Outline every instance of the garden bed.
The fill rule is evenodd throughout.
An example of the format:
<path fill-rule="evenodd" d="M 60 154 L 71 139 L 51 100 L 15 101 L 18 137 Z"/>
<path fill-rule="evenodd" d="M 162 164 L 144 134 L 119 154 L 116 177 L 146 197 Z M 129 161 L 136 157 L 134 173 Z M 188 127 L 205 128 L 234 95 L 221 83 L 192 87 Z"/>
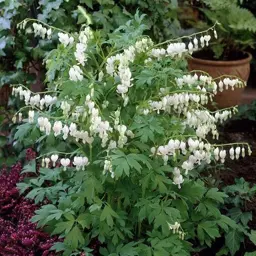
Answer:
<path fill-rule="evenodd" d="M 222 186 L 225 186 L 235 184 L 235 179 L 244 178 L 245 180 L 253 185 L 256 184 L 256 121 L 251 121 L 246 119 L 244 120 L 235 120 L 228 123 L 223 129 L 220 135 L 220 139 L 222 143 L 241 142 L 247 142 L 250 144 L 252 151 L 252 156 L 245 156 L 244 158 L 240 158 L 239 161 L 235 161 L 228 159 L 225 164 L 225 170 L 220 170 L 220 178 L 222 181 Z M 246 211 L 252 212 L 252 221 L 249 222 L 249 227 L 254 230 L 256 229 L 256 196 L 252 200 L 246 203 Z M 225 242 L 223 238 L 219 238 L 216 242 L 212 248 L 203 251 L 197 256 L 215 256 L 216 254 L 224 244 Z M 240 256 L 245 254 L 245 252 L 251 252 L 256 251 L 256 247 L 247 237 L 244 244 L 236 254 L 236 256 Z"/>

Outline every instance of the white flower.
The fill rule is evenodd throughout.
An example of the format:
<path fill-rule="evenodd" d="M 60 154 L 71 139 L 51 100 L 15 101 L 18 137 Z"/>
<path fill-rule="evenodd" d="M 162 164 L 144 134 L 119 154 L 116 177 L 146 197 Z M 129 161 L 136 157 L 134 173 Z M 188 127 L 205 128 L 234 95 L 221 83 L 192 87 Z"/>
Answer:
<path fill-rule="evenodd" d="M 178 185 L 179 190 L 181 187 L 181 185 L 184 181 L 183 177 L 180 173 L 180 172 L 179 168 L 175 167 L 174 170 L 173 174 L 174 174 L 173 180 L 173 184 Z"/>
<path fill-rule="evenodd" d="M 116 141 L 110 140 L 108 148 L 109 150 L 114 149 L 118 148 L 117 147 L 117 145 Z"/>
<path fill-rule="evenodd" d="M 44 128 L 45 126 L 45 131 L 46 135 L 49 135 L 51 131 L 52 126 L 50 122 L 49 121 L 45 123 Z"/>
<path fill-rule="evenodd" d="M 205 45 L 205 40 L 204 36 L 201 36 L 200 39 L 201 47 L 203 48 Z"/>
<path fill-rule="evenodd" d="M 215 148 L 214 151 L 215 160 L 218 161 L 219 159 L 219 148 Z"/>
<path fill-rule="evenodd" d="M 45 158 L 44 160 L 45 164 L 45 168 L 49 168 L 50 159 L 49 158 Z"/>
<path fill-rule="evenodd" d="M 73 164 L 76 166 L 76 170 L 80 170 L 82 167 L 84 171 L 84 167 L 88 165 L 89 162 L 87 157 L 76 157 L 78 156 L 74 157 Z"/>
<path fill-rule="evenodd" d="M 66 116 L 68 116 L 69 112 L 71 108 L 70 104 L 68 102 L 64 101 L 62 101 L 61 104 L 60 108 L 63 110 L 63 114 Z"/>
<path fill-rule="evenodd" d="M 76 50 L 74 54 L 76 59 L 80 65 L 81 64 L 83 66 L 85 65 L 86 57 L 85 53 L 87 46 L 87 45 L 80 43 L 79 42 L 76 46 Z"/>
<path fill-rule="evenodd" d="M 47 38 L 50 39 L 51 39 L 52 32 L 51 28 L 47 30 Z"/>
<path fill-rule="evenodd" d="M 58 159 L 58 155 L 56 154 L 52 155 L 51 156 L 51 161 L 53 162 L 53 166 L 54 168 Z"/>
<path fill-rule="evenodd" d="M 252 153 L 251 149 L 248 145 L 248 155 L 250 156 Z"/>
<path fill-rule="evenodd" d="M 134 138 L 135 135 L 134 134 L 131 130 L 127 130 L 126 133 L 128 137 L 133 138 Z"/>
<path fill-rule="evenodd" d="M 40 101 L 40 109 L 42 110 L 44 106 L 45 102 L 45 98 L 42 98 Z"/>
<path fill-rule="evenodd" d="M 240 147 L 236 147 L 235 151 L 236 155 L 236 159 L 239 159 L 241 151 L 241 148 Z"/>
<path fill-rule="evenodd" d="M 167 50 L 168 55 L 172 56 L 170 57 L 175 57 L 177 55 L 181 57 L 184 52 L 186 52 L 186 47 L 185 43 L 172 43 L 168 45 Z"/>
<path fill-rule="evenodd" d="M 189 42 L 188 47 L 189 53 L 192 54 L 193 52 L 193 47 L 194 49 L 192 42 Z"/>
<path fill-rule="evenodd" d="M 198 39 L 195 37 L 193 40 L 193 42 L 196 50 L 197 48 L 198 50 Z"/>
<path fill-rule="evenodd" d="M 73 136 L 74 136 L 74 134 L 77 130 L 77 125 L 75 123 L 71 123 L 69 129 L 70 131 L 70 135 Z"/>
<path fill-rule="evenodd" d="M 61 164 L 64 168 L 64 172 L 67 168 L 67 167 L 70 163 L 70 159 L 66 158 L 62 158 L 60 161 Z"/>
<path fill-rule="evenodd" d="M 214 28 L 214 36 L 216 40 L 218 38 L 216 30 Z"/>
<path fill-rule="evenodd" d="M 71 81 L 82 81 L 83 79 L 83 73 L 79 66 L 75 65 L 74 66 L 70 68 L 69 73 L 69 77 Z"/>
<path fill-rule="evenodd" d="M 162 48 L 158 49 L 152 49 L 151 52 L 152 57 L 154 57 L 158 59 L 161 59 L 164 55 L 165 57 L 166 51 L 166 50 Z"/>
<path fill-rule="evenodd" d="M 55 137 L 61 134 L 62 128 L 62 122 L 60 121 L 55 121 L 53 127 L 54 135 Z"/>
<path fill-rule="evenodd" d="M 226 150 L 221 150 L 219 154 L 221 159 L 221 163 L 224 163 L 225 162 L 226 154 Z"/>
<path fill-rule="evenodd" d="M 62 130 L 63 134 L 63 138 L 65 141 L 68 137 L 69 131 L 69 127 L 66 125 L 65 125 Z"/>
<path fill-rule="evenodd" d="M 128 87 L 125 86 L 121 84 L 120 83 L 117 87 L 117 92 L 120 94 L 124 94 L 128 92 Z"/>
<path fill-rule="evenodd" d="M 46 159 L 42 158 L 41 167 L 45 167 L 45 160 Z"/>
<path fill-rule="evenodd" d="M 35 36 L 39 36 L 43 38 L 44 39 L 47 32 L 47 29 L 40 24 L 34 23 L 32 25 L 34 30 Z"/>
<path fill-rule="evenodd" d="M 44 100 L 45 98 L 45 105 L 48 106 L 49 106 L 53 104 L 57 101 L 57 98 L 55 97 L 53 97 L 49 95 L 45 95 Z"/>
<path fill-rule="evenodd" d="M 174 225 L 172 225 L 168 223 L 170 231 L 171 230 L 173 230 L 173 234 L 178 233 L 179 232 L 180 224 L 181 223 L 175 222 Z"/>
<path fill-rule="evenodd" d="M 204 39 L 206 43 L 206 46 L 210 45 L 209 44 L 209 40 L 210 42 L 211 36 L 210 35 L 206 35 L 205 34 Z"/>
<path fill-rule="evenodd" d="M 40 129 L 40 131 L 44 131 L 44 118 L 43 117 L 39 117 L 37 121 Z"/>
<path fill-rule="evenodd" d="M 65 46 L 63 47 L 67 47 L 70 43 L 70 45 L 73 44 L 74 40 L 74 39 L 73 37 L 69 37 L 68 34 L 62 33 L 58 33 L 59 41 Z"/>
<path fill-rule="evenodd" d="M 35 114 L 33 110 L 30 110 L 28 113 L 28 117 L 29 123 L 33 123 L 34 121 L 34 114 Z"/>
<path fill-rule="evenodd" d="M 243 146 L 242 151 L 242 157 L 245 157 L 245 148 Z"/>
<path fill-rule="evenodd" d="M 232 149 L 231 147 L 229 151 L 230 157 L 233 161 L 235 157 L 234 156 L 234 151 L 235 153 L 233 146 Z"/>

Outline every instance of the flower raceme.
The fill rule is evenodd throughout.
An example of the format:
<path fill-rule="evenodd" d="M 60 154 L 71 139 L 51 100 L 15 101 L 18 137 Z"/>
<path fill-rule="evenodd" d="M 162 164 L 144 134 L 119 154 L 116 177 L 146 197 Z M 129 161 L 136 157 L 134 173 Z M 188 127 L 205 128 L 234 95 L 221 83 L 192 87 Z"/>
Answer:
<path fill-rule="evenodd" d="M 87 157 L 81 156 L 75 156 L 72 162 L 72 159 L 68 158 L 62 158 L 60 159 L 60 163 L 63 167 L 66 171 L 68 166 L 69 167 L 71 163 L 76 167 L 76 170 L 85 170 L 85 167 L 89 165 L 89 160 Z M 51 161 L 52 162 L 52 166 L 55 167 L 59 159 L 59 155 L 55 154 L 54 154 L 49 157 L 51 158 L 46 157 L 42 158 L 41 166 L 47 168 L 51 167 L 50 166 Z"/>

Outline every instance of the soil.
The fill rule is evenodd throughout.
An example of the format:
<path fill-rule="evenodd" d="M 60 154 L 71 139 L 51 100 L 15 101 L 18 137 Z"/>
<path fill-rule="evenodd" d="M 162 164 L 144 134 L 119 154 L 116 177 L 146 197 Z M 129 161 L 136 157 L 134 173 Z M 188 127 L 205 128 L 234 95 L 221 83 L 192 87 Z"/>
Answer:
<path fill-rule="evenodd" d="M 223 61 L 231 61 L 240 60 L 244 59 L 248 57 L 248 54 L 244 52 L 240 51 L 230 51 L 225 54 L 225 57 L 221 56 L 221 58 L 220 59 L 216 59 L 214 56 L 214 52 L 209 49 L 204 49 L 193 53 L 192 56 L 196 58 L 207 60 L 211 60 L 216 61 L 218 60 Z"/>
<path fill-rule="evenodd" d="M 228 123 L 222 130 L 220 136 L 220 141 L 224 143 L 239 142 L 245 142 L 249 143 L 253 152 L 251 156 L 247 156 L 238 160 L 227 160 L 225 166 L 227 169 L 221 172 L 221 179 L 225 185 L 231 185 L 235 183 L 235 179 L 243 177 L 246 181 L 252 184 L 256 184 L 256 121 L 244 120 L 236 120 Z M 246 204 L 247 211 L 252 211 L 253 220 L 249 222 L 249 228 L 256 230 L 256 195 L 251 201 Z M 218 251 L 224 243 L 224 239 L 220 238 L 216 242 L 211 249 L 205 250 L 195 256 L 215 256 Z M 256 246 L 251 243 L 247 238 L 243 246 L 242 244 L 240 251 L 234 256 L 243 256 L 245 252 L 249 252 L 256 251 Z"/>

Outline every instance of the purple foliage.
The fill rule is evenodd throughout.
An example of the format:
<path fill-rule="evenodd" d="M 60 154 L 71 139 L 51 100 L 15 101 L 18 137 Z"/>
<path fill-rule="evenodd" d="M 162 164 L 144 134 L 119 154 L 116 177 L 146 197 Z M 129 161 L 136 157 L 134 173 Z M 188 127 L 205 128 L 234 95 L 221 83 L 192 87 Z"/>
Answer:
<path fill-rule="evenodd" d="M 59 240 L 55 237 L 51 237 L 46 233 L 36 228 L 36 224 L 31 223 L 30 220 L 38 206 L 37 206 L 31 201 L 26 199 L 22 196 L 19 195 L 19 192 L 16 187 L 16 184 L 24 178 L 20 173 L 22 169 L 21 163 L 17 163 L 12 167 L 10 171 L 3 169 L 0 176 L 0 255 L 5 256 L 53 256 L 57 254 L 49 250 L 54 243 Z M 34 159 L 36 155 L 33 150 L 29 149 L 27 152 L 26 160 L 30 160 Z"/>

